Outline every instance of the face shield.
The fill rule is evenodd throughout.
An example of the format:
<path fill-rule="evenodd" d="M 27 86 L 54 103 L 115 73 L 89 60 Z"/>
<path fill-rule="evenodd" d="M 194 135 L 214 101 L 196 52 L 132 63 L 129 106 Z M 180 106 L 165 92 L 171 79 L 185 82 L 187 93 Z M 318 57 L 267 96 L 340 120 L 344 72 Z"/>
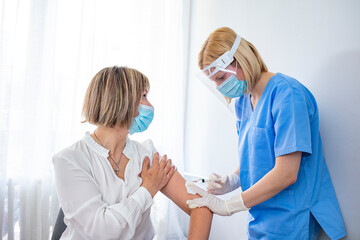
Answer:
<path fill-rule="evenodd" d="M 218 91 L 213 81 L 209 80 L 209 78 L 202 73 L 204 72 L 194 69 L 193 75 L 195 79 L 201 83 L 211 94 L 214 97 L 220 102 L 222 106 L 226 108 L 227 112 L 232 116 L 236 115 L 235 114 L 235 101 L 231 101 L 230 103 L 227 102 L 223 94 Z"/>
<path fill-rule="evenodd" d="M 204 69 L 201 71 L 209 78 L 211 77 L 219 71 L 230 71 L 226 68 L 233 62 L 234 58 L 234 55 L 239 46 L 241 41 L 241 38 L 238 34 L 233 45 L 230 51 L 227 51 L 218 58 Z"/>
<path fill-rule="evenodd" d="M 228 111 L 231 115 L 235 115 L 234 106 L 234 100 L 229 104 L 221 93 L 217 89 L 214 85 L 213 81 L 208 80 L 213 79 L 214 75 L 220 71 L 227 73 L 226 75 L 236 74 L 236 66 L 229 65 L 234 61 L 234 55 L 240 44 L 241 38 L 238 34 L 230 51 L 228 51 L 221 55 L 221 56 L 208 66 L 205 69 L 196 71 L 195 75 L 196 79 L 200 80 L 201 83 L 218 99 Z"/>

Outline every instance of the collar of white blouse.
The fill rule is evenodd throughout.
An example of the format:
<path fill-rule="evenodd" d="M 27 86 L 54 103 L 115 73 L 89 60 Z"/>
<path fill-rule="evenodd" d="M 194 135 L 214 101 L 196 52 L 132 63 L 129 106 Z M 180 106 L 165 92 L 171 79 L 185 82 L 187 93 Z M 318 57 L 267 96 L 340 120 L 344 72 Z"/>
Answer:
<path fill-rule="evenodd" d="M 86 133 L 83 139 L 90 148 L 105 158 L 107 158 L 109 155 L 109 150 L 105 148 L 96 142 L 92 137 L 90 133 L 91 132 L 86 132 Z M 127 135 L 126 140 L 126 142 L 125 147 L 123 151 L 123 154 L 129 159 L 130 159 L 134 149 L 133 142 L 129 138 Z"/>

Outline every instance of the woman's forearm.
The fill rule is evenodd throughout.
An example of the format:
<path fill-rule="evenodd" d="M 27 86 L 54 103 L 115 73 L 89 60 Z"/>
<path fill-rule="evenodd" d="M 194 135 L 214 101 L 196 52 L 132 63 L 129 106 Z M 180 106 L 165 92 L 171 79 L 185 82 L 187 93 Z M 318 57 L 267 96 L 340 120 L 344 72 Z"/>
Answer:
<path fill-rule="evenodd" d="M 199 195 L 193 195 L 188 193 L 185 186 L 185 180 L 177 170 L 168 183 L 161 191 L 165 195 L 173 201 L 178 206 L 185 212 L 190 215 L 190 222 L 188 239 L 208 239 L 210 231 L 212 219 L 212 212 L 208 208 L 204 207 L 202 208 L 190 209 L 186 202 L 188 199 L 192 199 L 200 197 Z"/>
<path fill-rule="evenodd" d="M 208 239 L 209 237 L 211 227 L 212 217 L 212 213 L 208 208 L 202 207 L 204 208 L 197 208 L 192 210 L 190 216 L 191 216 L 190 221 L 188 239 L 191 240 L 191 239 L 196 240 Z"/>

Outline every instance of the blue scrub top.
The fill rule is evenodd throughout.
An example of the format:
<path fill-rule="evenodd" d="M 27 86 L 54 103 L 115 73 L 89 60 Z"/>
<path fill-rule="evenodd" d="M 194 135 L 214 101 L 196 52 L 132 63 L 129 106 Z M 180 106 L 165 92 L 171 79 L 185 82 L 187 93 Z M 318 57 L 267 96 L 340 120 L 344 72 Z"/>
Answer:
<path fill-rule="evenodd" d="M 297 182 L 282 191 L 270 199 L 251 208 L 249 212 L 249 218 L 248 233 L 249 239 L 309 239 L 310 212 L 331 239 L 338 239 L 346 235 L 344 224 L 335 193 L 324 158 L 319 130 L 319 118 L 317 104 L 309 90 L 296 80 L 279 72 L 270 79 L 259 100 L 254 110 L 252 108 L 249 95 L 238 98 L 235 103 L 237 120 L 236 124 L 239 138 L 238 149 L 240 164 L 240 179 L 243 192 L 251 187 L 273 168 L 277 157 L 298 151 L 302 151 L 302 157 L 298 175 Z"/>

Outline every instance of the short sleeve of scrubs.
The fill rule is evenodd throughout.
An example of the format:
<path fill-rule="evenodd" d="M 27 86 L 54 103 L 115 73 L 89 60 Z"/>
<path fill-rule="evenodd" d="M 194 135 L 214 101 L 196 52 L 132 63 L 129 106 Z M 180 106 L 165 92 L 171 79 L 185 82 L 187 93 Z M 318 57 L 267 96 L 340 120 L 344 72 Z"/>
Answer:
<path fill-rule="evenodd" d="M 311 141 L 311 130 L 309 112 L 307 105 L 307 99 L 304 93 L 299 89 L 287 85 L 278 88 L 273 99 L 272 111 L 272 115 L 274 123 L 275 139 L 274 143 L 275 157 L 299 151 L 309 154 L 312 154 Z"/>

